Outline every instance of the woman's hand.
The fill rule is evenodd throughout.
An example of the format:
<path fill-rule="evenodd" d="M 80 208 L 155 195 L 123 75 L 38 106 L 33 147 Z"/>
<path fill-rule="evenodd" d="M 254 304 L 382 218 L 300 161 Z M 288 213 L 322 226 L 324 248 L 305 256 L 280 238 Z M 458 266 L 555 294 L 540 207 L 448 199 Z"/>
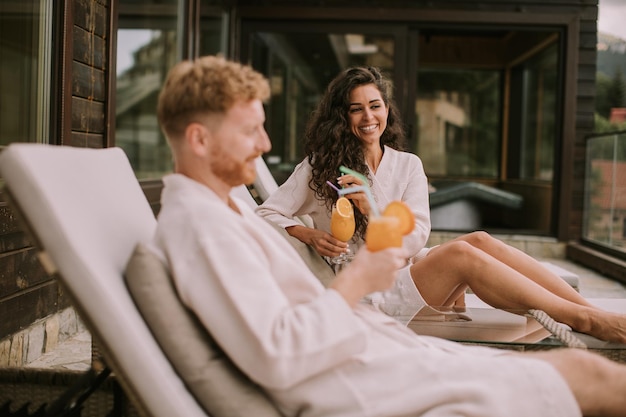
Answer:
<path fill-rule="evenodd" d="M 297 225 L 286 228 L 287 233 L 314 248 L 318 254 L 322 256 L 335 257 L 348 251 L 348 244 L 335 238 L 330 234 L 320 230 Z"/>
<path fill-rule="evenodd" d="M 365 192 L 360 191 L 355 193 L 346 194 L 345 197 L 351 200 L 355 206 L 363 215 L 368 216 L 371 210 L 370 206 L 369 201 Z M 363 185 L 363 182 L 358 178 L 348 174 L 343 175 L 337 179 L 338 184 L 343 188 L 349 188 L 355 186 Z"/>

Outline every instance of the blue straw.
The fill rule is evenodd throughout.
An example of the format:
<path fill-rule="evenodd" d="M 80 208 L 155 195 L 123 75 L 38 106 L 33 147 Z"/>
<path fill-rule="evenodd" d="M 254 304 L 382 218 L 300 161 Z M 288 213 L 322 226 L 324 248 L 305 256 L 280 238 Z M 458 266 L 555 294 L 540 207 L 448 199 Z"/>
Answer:
<path fill-rule="evenodd" d="M 358 185 L 360 186 L 355 186 L 347 188 L 343 188 L 338 191 L 339 195 L 343 196 L 347 194 L 363 191 L 366 195 L 370 204 L 374 217 L 379 217 L 380 215 L 379 209 L 374 200 L 369 187 Z"/>

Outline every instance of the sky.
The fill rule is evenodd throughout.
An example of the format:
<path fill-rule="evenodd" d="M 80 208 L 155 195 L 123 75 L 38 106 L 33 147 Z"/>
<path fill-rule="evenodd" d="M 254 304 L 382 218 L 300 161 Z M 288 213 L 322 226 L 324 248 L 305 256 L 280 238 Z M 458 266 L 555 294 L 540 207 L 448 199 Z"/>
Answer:
<path fill-rule="evenodd" d="M 598 27 L 598 31 L 607 33 L 611 35 L 616 36 L 626 41 L 626 0 L 599 0 Z"/>

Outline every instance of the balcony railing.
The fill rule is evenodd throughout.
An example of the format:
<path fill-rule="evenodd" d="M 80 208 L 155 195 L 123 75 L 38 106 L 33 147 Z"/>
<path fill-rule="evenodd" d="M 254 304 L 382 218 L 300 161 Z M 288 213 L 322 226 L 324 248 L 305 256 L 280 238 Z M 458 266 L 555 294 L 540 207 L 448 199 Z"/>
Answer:
<path fill-rule="evenodd" d="M 626 131 L 593 135 L 587 138 L 586 149 L 587 155 L 586 159 L 583 225 L 583 241 L 592 245 L 602 251 L 626 260 Z"/>

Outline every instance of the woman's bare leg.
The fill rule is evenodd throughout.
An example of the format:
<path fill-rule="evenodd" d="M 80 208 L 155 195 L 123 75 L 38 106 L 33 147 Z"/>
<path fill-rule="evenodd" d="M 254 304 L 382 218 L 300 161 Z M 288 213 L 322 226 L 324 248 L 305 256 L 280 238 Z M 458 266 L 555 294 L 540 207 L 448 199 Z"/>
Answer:
<path fill-rule="evenodd" d="M 460 240 L 465 241 L 494 257 L 560 297 L 578 304 L 590 307 L 597 308 L 583 297 L 566 282 L 558 276 L 550 271 L 533 258 L 520 250 L 504 243 L 485 232 L 474 232 L 459 237 L 453 240 Z"/>
<path fill-rule="evenodd" d="M 566 299 L 552 292 L 486 252 L 462 240 L 454 240 L 441 245 L 427 256 L 411 266 L 411 275 L 417 287 L 427 303 L 433 306 L 448 306 L 463 293 L 468 286 L 481 299 L 493 307 L 516 312 L 524 312 L 530 309 L 539 309 L 544 311 L 556 320 L 568 325 L 577 331 L 589 334 L 603 340 L 626 343 L 626 316 L 601 310 Z"/>

